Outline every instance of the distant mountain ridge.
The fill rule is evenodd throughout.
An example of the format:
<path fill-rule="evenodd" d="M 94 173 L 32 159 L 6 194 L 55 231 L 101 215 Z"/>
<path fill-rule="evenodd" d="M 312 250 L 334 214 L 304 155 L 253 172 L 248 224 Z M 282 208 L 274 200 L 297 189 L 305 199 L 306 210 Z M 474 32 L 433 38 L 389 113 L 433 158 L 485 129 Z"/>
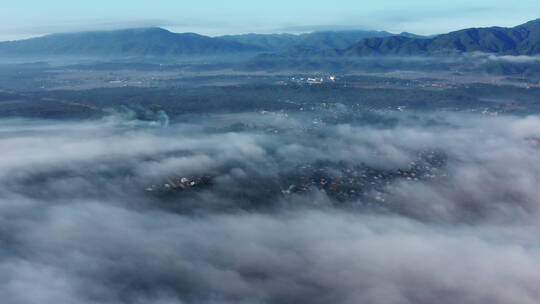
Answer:
<path fill-rule="evenodd" d="M 381 37 L 364 39 L 352 46 L 342 51 L 343 55 L 356 56 L 393 55 L 397 56 L 408 55 L 430 55 L 450 53 L 460 53 L 475 52 L 492 53 L 502 55 L 535 55 L 540 54 L 540 18 L 515 27 L 509 28 L 499 27 L 477 28 L 472 28 L 451 32 L 447 34 L 443 34 L 429 39 L 421 39 L 402 36 Z"/>
<path fill-rule="evenodd" d="M 431 37 L 420 36 L 405 32 L 396 35 L 385 31 L 327 31 L 296 35 L 290 34 L 253 34 L 210 37 L 192 33 L 175 33 L 159 28 L 146 28 L 46 35 L 42 37 L 16 41 L 0 42 L 0 56 L 140 56 L 169 57 L 231 55 L 254 55 L 267 54 L 299 58 L 305 57 L 378 56 L 424 56 L 467 53 L 472 52 L 490 53 L 500 55 L 540 55 L 540 18 L 512 28 L 494 27 L 465 29 Z"/>
<path fill-rule="evenodd" d="M 344 49 L 365 38 L 388 37 L 395 35 L 384 31 L 336 31 L 316 32 L 296 35 L 292 34 L 250 34 L 210 37 L 192 33 L 173 33 L 161 28 L 136 28 L 120 30 L 54 34 L 24 40 L 0 42 L 0 55 L 7 56 L 56 56 L 60 55 L 83 56 L 184 56 L 226 55 L 230 54 L 290 52 L 303 53 L 311 53 L 323 51 L 332 52 L 337 49 Z"/>
<path fill-rule="evenodd" d="M 254 34 L 232 35 L 222 36 L 218 38 L 259 46 L 265 48 L 270 51 L 281 51 L 289 49 L 301 48 L 324 49 L 341 49 L 346 48 L 359 41 L 366 38 L 387 37 L 396 35 L 385 31 L 372 31 L 350 30 L 344 31 L 320 31 L 296 35 L 292 34 Z"/>
<path fill-rule="evenodd" d="M 159 28 L 139 28 L 122 30 L 56 34 L 24 40 L 4 42 L 0 42 L 0 55 L 87 55 L 106 56 L 125 55 L 142 56 L 172 56 L 195 55 L 234 54 L 240 53 L 261 52 L 263 48 L 238 42 L 209 37 L 193 33 L 186 33 L 178 34 Z"/>

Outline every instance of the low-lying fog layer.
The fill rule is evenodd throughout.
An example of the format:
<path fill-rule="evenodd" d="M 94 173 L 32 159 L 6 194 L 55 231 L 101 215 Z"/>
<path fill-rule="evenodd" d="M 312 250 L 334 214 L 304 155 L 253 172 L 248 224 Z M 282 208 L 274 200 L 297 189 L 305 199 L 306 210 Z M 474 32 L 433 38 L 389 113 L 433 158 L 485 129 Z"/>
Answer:
<path fill-rule="evenodd" d="M 284 115 L 279 113 L 225 115 L 217 117 L 193 117 L 170 125 L 115 117 L 98 121 L 76 122 L 5 120 L 0 122 L 0 296 L 2 303 L 325 303 L 540 303 L 540 282 L 540 117 L 491 117 L 451 113 L 415 114 L 363 114 L 352 118 L 344 108 L 341 113 Z"/>

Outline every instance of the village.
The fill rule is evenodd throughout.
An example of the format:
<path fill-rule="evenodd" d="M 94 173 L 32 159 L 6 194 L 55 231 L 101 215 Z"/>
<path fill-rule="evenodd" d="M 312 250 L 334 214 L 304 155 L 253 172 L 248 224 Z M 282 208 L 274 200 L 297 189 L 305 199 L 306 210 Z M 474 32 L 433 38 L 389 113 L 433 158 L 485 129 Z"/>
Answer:
<path fill-rule="evenodd" d="M 323 162 L 300 164 L 291 169 L 283 168 L 277 181 L 257 180 L 261 177 L 249 176 L 245 179 L 247 184 L 259 184 L 261 194 L 270 191 L 276 196 L 287 200 L 299 195 L 306 195 L 315 191 L 321 191 L 339 203 L 360 201 L 367 202 L 385 203 L 389 185 L 398 182 L 442 182 L 449 174 L 443 170 L 447 160 L 447 155 L 439 151 L 432 150 L 419 152 L 417 160 L 411 162 L 407 168 L 388 170 L 372 168 L 364 164 L 354 164 Z M 148 187 L 144 190 L 149 195 L 169 197 L 176 195 L 194 195 L 206 189 L 210 189 L 219 178 L 219 174 L 183 177 L 174 177 L 166 178 L 161 182 Z M 239 189 L 248 186 L 239 184 Z"/>

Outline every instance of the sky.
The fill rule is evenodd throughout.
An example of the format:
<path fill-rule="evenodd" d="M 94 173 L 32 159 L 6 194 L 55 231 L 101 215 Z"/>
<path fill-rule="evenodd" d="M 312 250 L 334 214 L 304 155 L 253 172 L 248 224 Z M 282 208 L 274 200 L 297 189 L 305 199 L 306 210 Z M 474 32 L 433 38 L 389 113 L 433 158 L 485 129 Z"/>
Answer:
<path fill-rule="evenodd" d="M 139 1 L 135 0 L 80 0 L 76 1 L 70 0 L 0 0 L 0 41 L 20 39 L 52 33 L 157 26 L 176 32 L 195 32 L 211 36 L 257 32 L 255 33 L 307 32 L 315 30 L 349 29 L 385 30 L 393 32 L 407 31 L 419 34 L 436 34 L 469 27 L 492 26 L 514 26 L 540 17 L 540 1 L 536 0 L 509 1 L 505 0 L 460 0 L 446 1 L 420 0 L 388 0 L 370 1 L 348 0 L 282 0 L 264 1 L 242 0 L 200 0 L 196 1 L 170 0 Z"/>

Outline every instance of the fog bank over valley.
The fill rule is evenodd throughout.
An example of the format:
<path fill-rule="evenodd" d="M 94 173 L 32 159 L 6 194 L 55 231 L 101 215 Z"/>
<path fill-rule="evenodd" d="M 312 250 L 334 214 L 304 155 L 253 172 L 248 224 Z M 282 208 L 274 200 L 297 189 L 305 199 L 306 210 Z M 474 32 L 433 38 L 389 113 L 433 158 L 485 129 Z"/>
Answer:
<path fill-rule="evenodd" d="M 0 120 L 0 136 L 4 153 L 0 161 L 0 241 L 1 297 L 10 303 L 34 303 L 38 301 L 61 303 L 281 303 L 285 302 L 340 303 L 454 303 L 458 301 L 482 303 L 536 303 L 540 298 L 536 287 L 540 282 L 540 253 L 538 240 L 540 156 L 540 119 L 535 116 L 500 116 L 439 112 L 419 114 L 405 113 L 379 113 L 369 125 L 364 117 L 353 117 L 347 122 L 330 122 L 334 112 L 286 115 L 237 113 L 206 118 L 190 116 L 168 124 L 164 119 L 140 120 L 125 114 L 87 121 L 8 119 Z"/>

